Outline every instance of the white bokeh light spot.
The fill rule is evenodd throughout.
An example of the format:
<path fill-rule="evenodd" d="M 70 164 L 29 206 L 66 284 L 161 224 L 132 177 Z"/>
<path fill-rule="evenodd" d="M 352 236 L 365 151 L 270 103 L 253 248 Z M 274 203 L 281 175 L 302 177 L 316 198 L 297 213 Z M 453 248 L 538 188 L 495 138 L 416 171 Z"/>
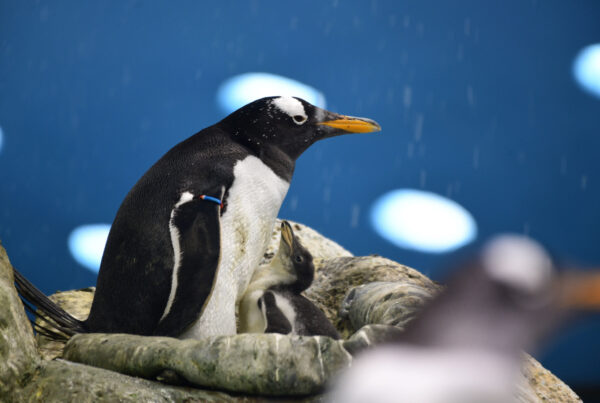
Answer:
<path fill-rule="evenodd" d="M 431 253 L 439 253 L 452 251 L 474 240 L 477 233 L 476 223 L 470 213 L 456 202 L 431 192 L 407 189 L 402 189 L 389 192 L 380 197 L 374 204 L 371 211 L 371 220 L 374 227 L 381 236 L 400 247 Z"/>
<path fill-rule="evenodd" d="M 77 227 L 70 234 L 68 240 L 68 246 L 72 256 L 78 263 L 90 270 L 97 273 L 99 269 L 102 256 L 110 228 L 110 224 L 90 224 Z"/>
<path fill-rule="evenodd" d="M 323 108 L 325 107 L 325 98 L 323 94 L 314 88 L 295 80 L 274 74 L 260 72 L 254 73 L 247 73 L 235 76 L 225 81 L 218 90 L 217 97 L 219 105 L 226 113 L 230 113 L 251 102 L 257 99 L 269 96 L 293 96 L 301 98 L 314 105 Z"/>
<path fill-rule="evenodd" d="M 576 57 L 573 66 L 573 73 L 576 80 L 581 87 L 588 92 L 600 98 L 600 44 L 593 44 L 595 45 L 590 45 L 581 50 Z"/>

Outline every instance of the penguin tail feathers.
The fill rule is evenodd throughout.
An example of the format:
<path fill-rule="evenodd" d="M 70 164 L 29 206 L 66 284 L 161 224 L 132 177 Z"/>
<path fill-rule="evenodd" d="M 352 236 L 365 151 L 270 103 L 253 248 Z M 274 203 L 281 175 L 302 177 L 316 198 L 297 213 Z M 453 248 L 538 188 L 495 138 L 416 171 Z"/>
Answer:
<path fill-rule="evenodd" d="M 25 308 L 37 318 L 42 320 L 32 321 L 33 328 L 40 334 L 52 339 L 59 340 L 67 340 L 76 333 L 84 333 L 88 332 L 84 322 L 77 319 L 71 315 L 46 296 L 19 272 L 13 268 L 15 284 L 17 290 Z"/>

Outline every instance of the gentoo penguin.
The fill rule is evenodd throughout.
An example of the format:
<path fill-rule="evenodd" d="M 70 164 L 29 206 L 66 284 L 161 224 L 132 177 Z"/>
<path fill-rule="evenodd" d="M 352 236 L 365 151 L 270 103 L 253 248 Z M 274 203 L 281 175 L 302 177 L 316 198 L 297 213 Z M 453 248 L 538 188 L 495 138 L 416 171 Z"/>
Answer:
<path fill-rule="evenodd" d="M 283 221 L 281 225 L 281 238 L 278 252 L 270 263 L 258 269 L 255 273 L 240 303 L 239 315 L 241 332 L 262 333 L 274 333 L 308 335 L 323 335 L 337 339 L 341 338 L 337 331 L 322 311 L 300 293 L 310 286 L 314 278 L 314 268 L 312 256 L 295 235 L 288 221 Z"/>
<path fill-rule="evenodd" d="M 213 335 L 230 335 L 236 333 L 235 307 L 247 286 L 270 238 L 277 214 L 290 184 L 296 160 L 308 147 L 318 140 L 349 133 L 379 132 L 380 126 L 372 120 L 339 115 L 314 106 L 297 97 L 279 96 L 259 99 L 237 110 L 216 124 L 201 131 L 172 148 L 146 172 L 125 197 L 112 224 L 101 263 L 96 290 L 89 317 L 83 322 L 77 321 L 78 329 L 90 332 L 111 332 L 196 338 Z"/>
<path fill-rule="evenodd" d="M 572 307 L 598 308 L 600 285 L 598 275 L 580 277 L 575 280 L 565 277 L 558 279 L 549 256 L 537 242 L 518 235 L 505 235 L 494 239 L 486 245 L 480 255 L 468 263 L 450 279 L 446 289 L 423 310 L 392 343 L 366 352 L 355 360 L 351 368 L 341 376 L 330 396 L 330 401 L 349 403 L 369 401 L 373 403 L 410 402 L 436 403 L 451 402 L 505 402 L 538 400 L 538 396 L 528 396 L 530 389 L 522 383 L 524 378 L 521 374 L 522 350 L 531 351 L 564 317 L 565 310 Z"/>

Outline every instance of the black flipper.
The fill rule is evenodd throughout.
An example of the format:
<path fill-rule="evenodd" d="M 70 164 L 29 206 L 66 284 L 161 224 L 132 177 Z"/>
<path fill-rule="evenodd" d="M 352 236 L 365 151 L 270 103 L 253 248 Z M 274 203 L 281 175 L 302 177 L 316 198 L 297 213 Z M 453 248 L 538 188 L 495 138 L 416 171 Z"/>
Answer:
<path fill-rule="evenodd" d="M 180 255 L 180 262 L 177 275 L 177 285 L 172 303 L 168 312 L 158 324 L 154 334 L 175 337 L 181 334 L 199 318 L 206 302 L 210 295 L 220 259 L 220 216 L 221 206 L 213 201 L 199 199 L 196 194 L 194 199 L 184 203 L 177 207 L 171 220 L 171 225 L 176 228 L 179 235 Z"/>
<path fill-rule="evenodd" d="M 87 330 L 83 322 L 75 318 L 52 301 L 37 288 L 18 271 L 13 268 L 15 285 L 24 305 L 27 310 L 37 317 L 44 320 L 51 327 L 44 327 L 38 324 L 33 323 L 35 330 L 46 335 L 51 338 L 58 339 L 64 339 L 65 335 L 69 337 L 77 333 L 85 333 Z"/>
<path fill-rule="evenodd" d="M 270 291 L 266 291 L 258 301 L 259 308 L 265 316 L 267 322 L 267 326 L 264 333 L 275 333 L 288 334 L 292 332 L 292 325 L 276 304 L 275 295 Z"/>

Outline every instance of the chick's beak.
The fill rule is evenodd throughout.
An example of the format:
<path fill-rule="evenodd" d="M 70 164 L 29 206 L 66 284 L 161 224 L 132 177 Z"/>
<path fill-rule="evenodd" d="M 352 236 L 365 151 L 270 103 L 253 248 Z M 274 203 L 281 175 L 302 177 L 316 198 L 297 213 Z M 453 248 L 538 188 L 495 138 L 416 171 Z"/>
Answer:
<path fill-rule="evenodd" d="M 286 221 L 282 221 L 281 228 L 281 237 L 282 241 L 286 244 L 290 251 L 294 250 L 293 249 L 293 242 L 294 236 L 293 231 L 290 224 Z"/>

